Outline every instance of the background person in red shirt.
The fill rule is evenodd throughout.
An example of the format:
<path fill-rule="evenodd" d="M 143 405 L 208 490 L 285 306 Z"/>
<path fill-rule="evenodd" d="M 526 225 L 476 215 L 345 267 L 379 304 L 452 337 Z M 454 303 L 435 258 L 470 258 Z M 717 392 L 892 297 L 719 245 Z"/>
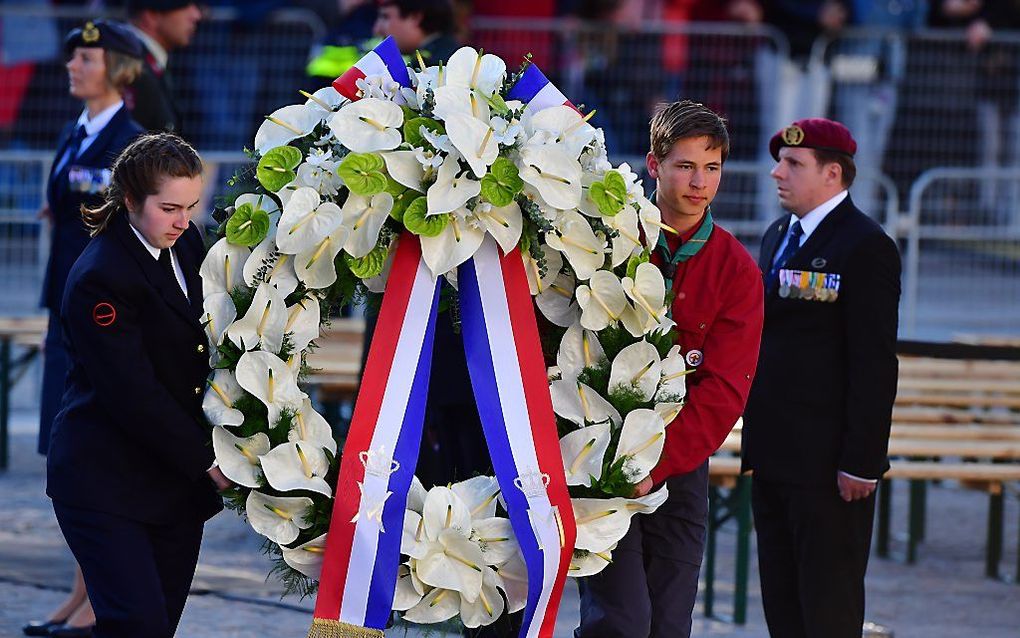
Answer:
<path fill-rule="evenodd" d="M 724 162 L 729 152 L 729 137 L 723 118 L 704 105 L 686 100 L 662 106 L 651 119 L 651 148 L 645 162 L 658 187 L 653 198 L 665 223 L 677 230 L 679 236 L 663 232 L 651 260 L 660 267 L 675 296 L 670 313 L 677 325 L 676 338 L 694 372 L 688 378 L 687 401 L 679 416 L 667 427 L 664 454 L 649 478 L 637 486 L 635 497 L 647 493 L 654 485 L 667 482 L 670 497 L 654 514 L 633 518 L 630 530 L 614 551 L 612 564 L 595 576 L 581 580 L 581 622 L 575 638 L 643 637 L 682 638 L 690 635 L 707 522 L 708 457 L 719 447 L 743 411 L 757 361 L 763 318 L 763 284 L 757 265 L 741 244 L 729 233 L 713 222 L 709 207 L 718 190 Z"/>

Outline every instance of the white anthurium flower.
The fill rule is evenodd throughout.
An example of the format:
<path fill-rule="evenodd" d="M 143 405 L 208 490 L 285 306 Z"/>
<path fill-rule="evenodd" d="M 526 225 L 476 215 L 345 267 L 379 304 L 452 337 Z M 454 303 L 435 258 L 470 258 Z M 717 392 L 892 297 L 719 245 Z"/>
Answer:
<path fill-rule="evenodd" d="M 437 588 L 432 590 L 422 598 L 420 602 L 405 613 L 403 617 L 409 622 L 417 624 L 432 624 L 448 620 L 458 615 L 461 607 L 461 595 L 456 591 L 448 589 Z"/>
<path fill-rule="evenodd" d="M 612 562 L 612 551 L 616 548 L 616 543 L 612 547 L 602 552 L 595 553 L 584 550 L 576 551 L 573 553 L 568 571 L 568 576 L 578 578 L 589 576 L 599 573 Z"/>
<path fill-rule="evenodd" d="M 595 234 L 587 220 L 577 211 L 565 211 L 553 223 L 554 231 L 545 234 L 546 243 L 564 254 L 579 280 L 588 280 L 605 263 L 605 240 Z"/>
<path fill-rule="evenodd" d="M 315 447 L 328 449 L 332 454 L 336 456 L 337 444 L 333 436 L 332 428 L 325 419 L 313 409 L 309 399 L 305 398 L 296 414 L 288 435 L 288 440 L 292 442 L 301 442 Z"/>
<path fill-rule="evenodd" d="M 650 201 L 642 196 L 638 201 L 639 207 L 639 221 L 644 232 L 645 246 L 654 248 L 657 244 L 660 232 L 667 227 L 662 221 L 659 209 Z"/>
<path fill-rule="evenodd" d="M 507 609 L 509 613 L 516 613 L 526 606 L 528 593 L 527 576 L 527 568 L 520 551 L 509 560 L 495 569 L 501 580 L 500 588 L 506 596 L 507 602 Z"/>
<path fill-rule="evenodd" d="M 447 156 L 437 172 L 437 179 L 427 190 L 427 214 L 432 215 L 450 212 L 462 207 L 472 198 L 478 196 L 481 191 L 481 182 L 471 178 L 466 171 L 462 173 L 459 165 L 458 154 L 452 154 Z"/>
<path fill-rule="evenodd" d="M 428 553 L 417 561 L 417 573 L 421 581 L 429 586 L 457 591 L 464 598 L 470 601 L 477 600 L 482 586 L 484 559 L 479 545 L 456 529 L 447 527 L 439 532 L 437 541 L 433 542 Z M 426 517 L 426 528 L 428 525 L 428 517 Z"/>
<path fill-rule="evenodd" d="M 661 362 L 658 352 L 654 346 L 643 340 L 623 348 L 617 355 L 612 363 L 608 387 L 610 394 L 620 388 L 635 389 L 642 399 L 647 401 L 652 399 L 658 386 L 661 375 Z"/>
<path fill-rule="evenodd" d="M 313 500 L 307 497 L 274 497 L 254 490 L 249 493 L 246 503 L 246 516 L 254 530 L 280 545 L 285 545 L 295 541 L 301 530 L 310 527 L 311 521 L 305 519 L 312 514 Z"/>
<path fill-rule="evenodd" d="M 396 611 L 405 611 L 410 609 L 419 603 L 424 596 L 414 588 L 414 579 L 410 567 L 406 564 L 401 564 L 398 571 L 392 608 Z"/>
<path fill-rule="evenodd" d="M 227 338 L 244 351 L 251 350 L 257 347 L 267 352 L 278 353 L 282 346 L 284 331 L 287 320 L 287 311 L 284 298 L 275 287 L 264 282 L 259 284 L 247 313 L 228 327 L 226 331 Z"/>
<path fill-rule="evenodd" d="M 204 414 L 209 422 L 214 425 L 234 426 L 241 425 L 245 419 L 243 413 L 233 407 L 235 401 L 243 396 L 243 390 L 230 370 L 222 369 L 217 369 L 208 383 L 209 387 L 206 391 L 202 406 Z"/>
<path fill-rule="evenodd" d="M 238 196 L 235 200 L 234 205 L 235 209 L 247 203 L 252 205 L 253 209 L 265 211 L 270 217 L 274 224 L 271 224 L 271 228 L 279 218 L 275 214 L 281 211 L 275 200 L 268 195 L 264 194 L 247 193 Z"/>
<path fill-rule="evenodd" d="M 259 488 L 260 462 L 259 457 L 270 450 L 270 442 L 268 436 L 261 432 L 249 437 L 237 437 L 221 426 L 215 426 L 212 432 L 212 440 L 216 461 L 220 469 L 227 478 L 236 484 L 252 488 Z"/>
<path fill-rule="evenodd" d="M 686 394 L 686 375 L 693 371 L 686 368 L 686 362 L 679 345 L 674 345 L 662 361 L 661 378 L 655 397 L 656 400 L 667 399 L 674 401 L 682 400 Z M 669 419 L 666 424 L 673 420 Z"/>
<path fill-rule="evenodd" d="M 275 425 L 284 409 L 299 410 L 307 396 L 298 388 L 294 371 L 290 369 L 284 361 L 274 354 L 261 351 L 254 351 L 241 354 L 236 367 L 236 377 L 239 384 L 268 407 L 268 421 L 271 426 Z"/>
<path fill-rule="evenodd" d="M 440 533 L 448 529 L 453 529 L 465 537 L 470 535 L 472 519 L 471 513 L 464 501 L 450 487 L 438 486 L 428 491 L 423 508 L 423 513 L 425 533 L 430 540 L 434 541 L 438 540 Z"/>
<path fill-rule="evenodd" d="M 306 349 L 309 343 L 319 336 L 320 312 L 319 299 L 312 297 L 305 296 L 287 309 L 287 317 L 284 326 L 284 334 L 290 334 L 294 352 L 300 352 Z"/>
<path fill-rule="evenodd" d="M 286 106 L 273 112 L 261 125 L 256 134 L 254 142 L 255 149 L 259 154 L 264 155 L 271 149 L 285 145 L 293 140 L 310 134 L 321 119 L 318 111 L 303 104 Z"/>
<path fill-rule="evenodd" d="M 535 188 L 545 202 L 556 208 L 566 210 L 575 209 L 580 202 L 582 193 L 581 182 L 581 168 L 575 156 L 571 157 L 567 151 L 554 145 L 536 145 L 528 144 L 522 149 L 518 163 L 521 179 Z"/>
<path fill-rule="evenodd" d="M 423 259 L 434 277 L 446 274 L 472 257 L 482 244 L 486 235 L 485 231 L 472 222 L 473 218 L 467 209 L 460 209 L 450 214 L 449 222 L 440 234 L 434 237 L 421 236 L 420 240 Z"/>
<path fill-rule="evenodd" d="M 667 402 L 662 403 L 656 403 L 653 408 L 667 426 L 675 420 L 682 410 L 683 403 Z"/>
<path fill-rule="evenodd" d="M 299 490 L 313 491 L 328 497 L 332 497 L 332 490 L 323 478 L 329 470 L 329 464 L 323 451 L 318 445 L 295 441 L 278 445 L 260 458 L 264 474 L 268 482 L 274 489 L 285 492 Z"/>
<path fill-rule="evenodd" d="M 375 277 L 363 280 L 366 287 L 370 292 L 379 293 L 384 292 L 396 253 L 396 248 L 400 239 L 394 239 L 390 244 L 388 253 L 382 271 Z"/>
<path fill-rule="evenodd" d="M 515 200 L 503 207 L 495 207 L 487 202 L 479 202 L 474 209 L 475 216 L 487 232 L 494 237 L 504 254 L 509 254 L 519 242 L 523 227 L 523 217 L 519 206 Z"/>
<path fill-rule="evenodd" d="M 206 296 L 203 302 L 203 314 L 202 318 L 212 351 L 215 351 L 216 347 L 222 343 L 223 335 L 227 328 L 236 318 L 236 307 L 228 292 L 221 292 Z"/>
<path fill-rule="evenodd" d="M 281 547 L 283 560 L 292 568 L 313 580 L 319 580 L 324 557 L 327 533 L 313 539 L 294 548 Z"/>
<path fill-rule="evenodd" d="M 427 492 L 418 477 L 413 475 L 411 484 L 408 492 L 406 509 L 416 512 L 420 515 L 424 508 L 424 503 L 427 496 Z"/>
<path fill-rule="evenodd" d="M 632 302 L 639 323 L 645 328 L 645 332 L 650 331 L 660 324 L 667 315 L 667 309 L 664 303 L 665 295 L 665 281 L 658 267 L 648 262 L 637 265 L 634 279 L 626 277 L 622 280 L 623 289 Z"/>
<path fill-rule="evenodd" d="M 601 479 L 604 458 L 611 441 L 611 427 L 608 422 L 584 427 L 569 433 L 560 439 L 560 450 L 563 461 L 567 484 L 589 486 L 593 480 Z"/>
<path fill-rule="evenodd" d="M 595 137 L 595 129 L 587 122 L 595 112 L 590 112 L 587 116 L 583 116 L 574 109 L 565 105 L 559 105 L 546 108 L 530 116 L 525 116 L 525 124 L 531 135 L 539 131 L 544 131 L 553 135 L 551 142 L 564 148 L 570 157 L 575 158 L 579 157 L 585 148 Z"/>
<path fill-rule="evenodd" d="M 299 92 L 308 99 L 304 104 L 310 109 L 318 113 L 321 121 L 325 121 L 346 99 L 332 85 L 328 85 L 310 94 L 303 91 Z"/>
<path fill-rule="evenodd" d="M 557 366 L 563 379 L 576 379 L 583 369 L 596 367 L 607 360 L 606 354 L 595 332 L 583 328 L 579 322 L 571 325 L 563 335 L 557 353 Z"/>
<path fill-rule="evenodd" d="M 610 421 L 618 426 L 622 421 L 620 414 L 610 403 L 592 388 L 574 379 L 561 379 L 550 383 L 550 392 L 554 413 L 582 427 L 591 424 L 604 423 Z"/>
<path fill-rule="evenodd" d="M 593 498 L 571 499 L 573 507 L 577 531 L 575 549 L 586 550 L 592 552 L 604 552 L 613 548 L 626 533 L 629 528 L 630 518 L 636 513 L 649 514 L 655 511 L 668 497 L 668 488 L 664 485 L 658 490 L 638 499 L 628 499 L 619 497 L 607 499 Z"/>
<path fill-rule="evenodd" d="M 415 559 L 420 559 L 427 555 L 431 549 L 434 542 L 426 536 L 424 528 L 424 520 L 419 512 L 406 508 L 403 522 L 400 553 Z"/>
<path fill-rule="evenodd" d="M 612 252 L 611 263 L 614 268 L 627 261 L 634 252 L 641 247 L 641 243 L 638 225 L 638 215 L 632 206 L 626 206 L 617 215 L 610 217 L 602 217 L 603 221 L 611 228 L 617 231 L 618 236 L 612 239 Z"/>
<path fill-rule="evenodd" d="M 334 262 L 337 255 L 344 247 L 349 240 L 352 231 L 342 224 L 329 235 L 318 239 L 312 247 L 296 255 L 294 259 L 295 273 L 308 289 L 316 290 L 327 288 L 335 282 L 337 276 Z"/>
<path fill-rule="evenodd" d="M 533 296 L 538 295 L 548 289 L 560 273 L 563 266 L 562 253 L 542 243 L 540 249 L 545 258 L 546 266 L 545 274 L 543 276 L 538 263 L 528 250 L 521 253 L 529 283 L 530 292 Z"/>
<path fill-rule="evenodd" d="M 424 192 L 422 185 L 422 180 L 424 176 L 424 167 L 416 157 L 417 150 L 400 150 L 380 153 L 385 163 L 388 174 L 398 183 L 419 192 Z"/>
<path fill-rule="evenodd" d="M 302 186 L 296 179 L 285 186 L 275 193 L 281 204 L 281 205 L 285 207 L 296 190 Z"/>
<path fill-rule="evenodd" d="M 461 114 L 480 121 L 483 125 L 488 123 L 490 119 L 490 108 L 485 98 L 463 86 L 452 86 L 448 85 L 440 87 L 435 90 L 435 105 L 433 112 L 436 118 L 447 122 L 447 131 L 454 125 L 451 119 L 455 114 Z"/>
<path fill-rule="evenodd" d="M 624 289 L 619 278 L 612 271 L 598 270 L 590 278 L 587 285 L 578 286 L 576 293 L 577 299 L 582 311 L 580 322 L 582 327 L 597 332 L 620 320 L 624 311 L 628 305 Z"/>
<path fill-rule="evenodd" d="M 403 122 L 403 113 L 400 106 L 391 101 L 369 97 L 349 104 L 332 115 L 329 120 L 329 126 L 340 143 L 352 151 L 362 153 L 396 149 L 402 141 L 400 127 Z"/>
<path fill-rule="evenodd" d="M 495 477 L 480 475 L 451 485 L 450 489 L 459 497 L 469 510 L 472 520 L 483 519 L 494 517 L 497 499 L 500 489 Z"/>
<path fill-rule="evenodd" d="M 555 325 L 562 327 L 567 327 L 578 321 L 581 315 L 579 304 L 575 300 L 574 289 L 576 281 L 572 273 L 560 273 L 549 286 L 535 297 L 535 303 L 544 316 Z"/>
<path fill-rule="evenodd" d="M 243 271 L 245 281 L 248 286 L 257 287 L 261 281 L 265 281 L 278 290 L 284 298 L 297 289 L 298 281 L 294 266 L 293 255 L 279 252 L 276 243 L 276 220 L 272 220 L 269 235 L 252 250 L 252 254 L 246 262 Z"/>
<path fill-rule="evenodd" d="M 465 627 L 472 628 L 489 625 L 501 616 L 505 607 L 504 601 L 497 588 L 500 578 L 492 568 L 484 567 L 483 572 L 482 584 L 476 600 L 468 601 L 466 597 L 461 596 L 460 615 Z"/>
<path fill-rule="evenodd" d="M 473 521 L 473 532 L 471 537 L 479 546 L 485 561 L 486 565 L 499 565 L 507 561 L 520 550 L 509 519 L 500 517 L 491 517 Z"/>
<path fill-rule="evenodd" d="M 225 237 L 215 243 L 207 254 L 200 268 L 200 274 L 203 286 L 203 300 L 213 294 L 229 292 L 238 286 L 243 285 L 243 268 L 252 251 L 247 247 L 230 244 Z"/>
<path fill-rule="evenodd" d="M 654 410 L 639 408 L 627 414 L 621 431 L 614 462 L 624 458 L 624 471 L 634 484 L 648 476 L 660 459 L 665 440 L 665 424 L 662 419 Z"/>
<path fill-rule="evenodd" d="M 302 186 L 296 189 L 285 204 L 276 234 L 276 244 L 281 252 L 293 255 L 312 249 L 321 239 L 335 232 L 343 222 L 343 215 L 340 208 L 332 202 L 323 202 L 319 193 L 314 188 Z"/>
<path fill-rule="evenodd" d="M 460 152 L 470 167 L 476 178 L 480 179 L 486 175 L 488 168 L 498 156 L 499 150 L 499 144 L 494 138 L 493 131 L 488 123 L 488 119 L 483 121 L 465 113 L 451 113 L 446 120 L 447 133 L 452 143 Z"/>
<path fill-rule="evenodd" d="M 462 86 L 478 92 L 487 97 L 493 95 L 502 85 L 506 72 L 506 64 L 499 56 L 488 54 L 482 54 L 478 51 L 470 47 L 462 47 L 450 56 L 443 72 L 445 83 L 441 80 L 440 84 L 447 86 Z"/>

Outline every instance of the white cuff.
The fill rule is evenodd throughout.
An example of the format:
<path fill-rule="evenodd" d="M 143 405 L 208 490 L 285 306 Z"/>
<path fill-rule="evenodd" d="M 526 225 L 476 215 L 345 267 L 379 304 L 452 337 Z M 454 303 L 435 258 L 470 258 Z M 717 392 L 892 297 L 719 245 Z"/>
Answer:
<path fill-rule="evenodd" d="M 871 479 L 859 477 L 843 471 L 841 471 L 838 473 L 846 477 L 857 481 L 864 482 L 872 484 L 876 484 L 878 481 L 878 479 Z"/>

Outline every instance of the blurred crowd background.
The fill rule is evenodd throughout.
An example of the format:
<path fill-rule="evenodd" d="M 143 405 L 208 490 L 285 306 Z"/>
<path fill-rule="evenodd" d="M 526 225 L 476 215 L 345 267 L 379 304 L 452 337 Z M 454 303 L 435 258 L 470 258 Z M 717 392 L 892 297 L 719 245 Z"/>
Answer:
<path fill-rule="evenodd" d="M 761 230 L 780 212 L 775 201 L 766 141 L 775 130 L 800 117 L 827 116 L 845 122 L 857 137 L 859 178 L 851 192 L 858 206 L 876 217 L 901 244 L 906 265 L 901 335 L 930 339 L 1020 337 L 1020 0 L 452 0 L 449 20 L 438 26 L 439 35 L 501 55 L 515 71 L 527 53 L 575 104 L 598 110 L 592 123 L 604 129 L 613 160 L 642 168 L 648 144 L 648 118 L 657 103 L 684 97 L 702 101 L 724 114 L 731 128 L 732 152 L 713 213 L 756 253 Z M 238 168 L 263 116 L 331 82 L 390 29 L 377 0 L 207 0 L 197 6 L 195 30 L 171 54 L 166 70 L 181 122 L 179 131 L 204 154 L 211 199 Z M 94 17 L 124 17 L 121 2 L 0 1 L 0 315 L 38 314 L 38 292 L 47 250 L 45 222 L 37 217 L 60 126 L 80 113 L 81 103 L 69 95 L 61 43 L 66 31 Z"/>

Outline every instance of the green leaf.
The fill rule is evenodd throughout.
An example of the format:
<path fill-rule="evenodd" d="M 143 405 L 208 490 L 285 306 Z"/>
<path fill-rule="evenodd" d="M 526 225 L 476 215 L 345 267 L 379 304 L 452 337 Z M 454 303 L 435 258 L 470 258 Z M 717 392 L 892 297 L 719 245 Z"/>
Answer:
<path fill-rule="evenodd" d="M 303 156 L 300 150 L 291 146 L 281 146 L 270 150 L 259 160 L 256 170 L 256 176 L 260 184 L 269 191 L 276 192 L 294 180 L 296 176 L 294 169 L 301 163 Z"/>
<path fill-rule="evenodd" d="M 385 163 L 382 157 L 376 153 L 351 153 L 344 158 L 338 169 L 338 174 L 352 193 L 362 196 L 371 196 L 379 193 L 386 189 L 388 184 L 387 177 L 385 173 Z"/>
<path fill-rule="evenodd" d="M 408 231 L 420 236 L 431 237 L 438 236 L 445 228 L 449 221 L 449 214 L 426 216 L 427 210 L 427 197 L 420 196 L 409 204 L 403 215 L 403 222 Z"/>
<path fill-rule="evenodd" d="M 626 276 L 632 279 L 636 276 L 636 270 L 639 265 L 650 261 L 650 251 L 646 248 L 640 253 L 631 255 L 627 263 L 626 272 Z"/>
<path fill-rule="evenodd" d="M 497 91 L 491 97 L 487 97 L 486 99 L 490 107 L 500 115 L 505 115 L 509 113 L 509 108 L 504 100 Z"/>
<path fill-rule="evenodd" d="M 422 195 L 413 189 L 406 189 L 399 194 L 394 196 L 394 203 L 392 208 L 389 213 L 392 218 L 397 221 L 403 223 L 405 212 L 411 203 Z"/>
<path fill-rule="evenodd" d="M 589 189 L 589 196 L 603 215 L 614 216 L 622 210 L 627 198 L 627 186 L 622 176 L 616 171 L 610 170 L 606 174 L 602 182 L 593 182 Z"/>
<path fill-rule="evenodd" d="M 228 242 L 232 244 L 250 247 L 257 245 L 267 236 L 270 225 L 270 220 L 268 215 L 264 210 L 256 209 L 248 202 L 238 207 L 226 223 L 226 237 Z"/>
<path fill-rule="evenodd" d="M 366 255 L 360 258 L 355 258 L 344 252 L 344 258 L 351 272 L 363 280 L 378 276 L 383 270 L 389 250 L 388 246 L 377 245 Z"/>
<path fill-rule="evenodd" d="M 405 122 L 406 121 L 411 118 L 419 117 L 419 113 L 413 109 L 405 105 L 401 105 L 401 109 L 403 113 Z"/>
<path fill-rule="evenodd" d="M 494 206 L 501 207 L 509 205 L 523 188 L 524 183 L 519 175 L 519 171 L 512 161 L 504 157 L 498 157 L 490 168 L 489 173 L 481 179 L 481 195 Z"/>
<path fill-rule="evenodd" d="M 423 147 L 427 142 L 420 132 L 420 128 L 424 126 L 431 131 L 438 134 L 445 134 L 445 129 L 441 123 L 433 119 L 415 115 L 410 118 L 405 118 L 403 129 L 404 140 L 414 147 L 419 148 Z"/>

